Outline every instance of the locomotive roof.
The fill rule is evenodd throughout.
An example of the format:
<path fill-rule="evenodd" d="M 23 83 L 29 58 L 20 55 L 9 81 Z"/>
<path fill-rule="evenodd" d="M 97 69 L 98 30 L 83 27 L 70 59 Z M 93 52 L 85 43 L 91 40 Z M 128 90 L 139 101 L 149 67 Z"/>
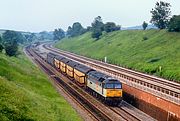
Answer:
<path fill-rule="evenodd" d="M 94 78 L 94 79 L 99 81 L 102 82 L 109 77 L 111 77 L 107 75 L 97 71 L 92 71 L 88 73 L 88 76 Z"/>
<path fill-rule="evenodd" d="M 58 55 L 54 57 L 58 60 L 61 60 L 65 57 L 61 56 Z"/>
<path fill-rule="evenodd" d="M 74 67 L 80 64 L 76 62 L 70 60 L 70 61 L 66 63 L 68 65 L 72 67 Z"/>
<path fill-rule="evenodd" d="M 54 57 L 58 55 L 55 54 L 50 52 L 49 54 L 48 52 L 48 56 Z"/>
<path fill-rule="evenodd" d="M 120 82 L 116 79 L 112 78 L 112 77 L 100 72 L 96 71 L 92 71 L 88 73 L 88 76 L 92 78 L 97 81 L 101 82 L 102 84 L 102 82 L 109 83 L 113 83 L 111 82 L 115 83 L 119 83 Z"/>
<path fill-rule="evenodd" d="M 80 64 L 74 68 L 81 72 L 86 74 L 87 73 L 91 71 L 93 71 L 93 69 L 88 67 L 81 64 Z"/>
<path fill-rule="evenodd" d="M 66 64 L 68 62 L 72 60 L 65 58 L 61 59 L 60 61 Z"/>

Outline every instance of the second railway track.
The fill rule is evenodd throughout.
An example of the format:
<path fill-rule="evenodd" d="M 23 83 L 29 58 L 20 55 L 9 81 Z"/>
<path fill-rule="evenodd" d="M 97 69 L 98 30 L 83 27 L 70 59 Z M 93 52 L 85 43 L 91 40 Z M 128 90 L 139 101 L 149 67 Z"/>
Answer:
<path fill-rule="evenodd" d="M 117 78 L 120 78 L 129 81 L 123 82 L 126 84 L 130 83 L 137 84 L 143 87 L 149 88 L 152 90 L 150 90 L 152 94 L 162 98 L 164 98 L 164 99 L 177 104 L 180 105 L 180 84 L 163 79 L 155 77 L 137 72 L 127 69 L 123 68 L 113 65 L 105 63 L 95 60 L 84 57 L 68 52 L 59 50 L 51 47 L 50 44 L 44 44 L 43 47 L 44 48 L 47 50 L 52 51 L 56 53 L 58 53 L 62 55 L 70 58 L 95 68 L 100 70 L 101 71 L 109 74 Z M 154 90 L 156 91 L 153 91 Z"/>

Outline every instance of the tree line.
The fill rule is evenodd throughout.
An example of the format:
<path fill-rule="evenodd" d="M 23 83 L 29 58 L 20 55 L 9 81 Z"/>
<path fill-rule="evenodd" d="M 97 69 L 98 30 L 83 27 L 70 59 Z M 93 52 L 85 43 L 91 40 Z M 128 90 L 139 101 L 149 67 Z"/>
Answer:
<path fill-rule="evenodd" d="M 65 37 L 73 37 L 78 36 L 85 33 L 86 32 L 91 32 L 92 34 L 91 33 L 92 38 L 96 38 L 97 41 L 103 33 L 103 31 L 107 33 L 114 31 L 122 30 L 120 25 L 117 25 L 113 22 L 111 22 L 103 23 L 101 16 L 97 16 L 91 24 L 91 26 L 86 27 L 88 28 L 83 28 L 83 27 L 79 22 L 75 22 L 72 26 L 73 27 L 69 26 L 67 31 L 66 32 L 60 28 L 55 30 L 53 33 L 54 37 L 54 40 L 60 40 Z M 157 27 L 159 29 L 168 29 L 169 32 L 180 32 L 180 15 L 173 15 L 171 18 L 171 12 L 170 7 L 171 7 L 170 3 L 169 3 L 162 1 L 158 1 L 160 2 L 156 2 L 155 7 L 150 12 L 152 15 L 150 22 L 151 23 Z M 148 26 L 148 23 L 144 21 L 142 25 L 143 30 L 146 30 Z"/>
<path fill-rule="evenodd" d="M 68 28 L 67 32 L 60 28 L 56 29 L 52 32 L 48 32 L 44 31 L 39 33 L 33 33 L 23 34 L 20 32 L 8 30 L 7 31 L 3 33 L 2 38 L 0 35 L 0 53 L 4 49 L 7 55 L 11 56 L 16 55 L 17 55 L 18 45 L 23 43 L 32 42 L 36 40 L 60 40 L 64 38 L 65 37 L 75 37 L 83 34 L 87 32 L 91 32 L 91 36 L 97 40 L 100 38 L 103 33 L 107 33 L 115 31 L 121 30 L 121 26 L 120 25 L 116 25 L 114 22 L 110 22 L 104 23 L 101 17 L 102 16 L 96 16 L 91 24 L 91 25 L 86 28 L 85 28 L 78 22 L 73 23 L 73 25 L 68 27 Z M 180 15 L 173 15 L 171 18 L 171 12 L 170 7 L 171 7 L 170 3 L 169 3 L 161 1 L 160 2 L 156 2 L 155 7 L 150 12 L 152 15 L 150 22 L 158 28 L 161 29 L 166 29 L 170 32 L 180 32 Z M 142 25 L 142 26 L 144 30 L 148 27 L 148 23 L 144 21 Z"/>
<path fill-rule="evenodd" d="M 116 31 L 121 30 L 121 26 L 119 25 L 117 25 L 113 22 L 108 22 L 104 24 L 102 20 L 101 16 L 96 16 L 98 17 L 94 18 L 93 23 L 92 21 L 91 26 L 89 26 L 86 28 L 85 28 L 80 24 L 82 23 L 77 22 L 73 23 L 73 25 L 68 27 L 68 30 L 66 32 L 62 29 L 61 28 L 55 29 L 53 33 L 54 37 L 54 40 L 60 40 L 64 38 L 65 37 L 75 37 L 83 34 L 87 32 L 92 32 L 92 38 L 94 38 L 99 39 L 99 38 L 102 34 L 103 31 L 107 33 L 114 31 Z"/>
<path fill-rule="evenodd" d="M 53 32 L 49 32 L 43 31 L 38 33 L 22 32 L 15 31 L 11 30 L 6 30 L 2 35 L 1 37 L 0 35 L 0 52 L 2 52 L 4 50 L 7 55 L 10 56 L 16 56 L 18 53 L 18 46 L 24 44 L 33 42 L 38 41 L 49 40 L 53 40 Z"/>

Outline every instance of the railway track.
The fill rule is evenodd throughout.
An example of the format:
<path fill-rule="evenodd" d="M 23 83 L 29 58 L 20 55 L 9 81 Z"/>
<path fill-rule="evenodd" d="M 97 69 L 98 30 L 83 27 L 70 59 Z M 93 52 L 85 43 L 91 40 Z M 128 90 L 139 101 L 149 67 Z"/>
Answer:
<path fill-rule="evenodd" d="M 133 85 L 137 88 L 143 89 L 143 91 L 146 91 L 152 94 L 169 101 L 174 103 L 180 105 L 180 83 L 172 82 L 171 81 L 159 78 L 145 74 L 120 67 L 114 65 L 91 59 L 68 52 L 59 50 L 54 48 L 49 44 L 44 44 L 43 47 L 45 49 L 62 55 L 70 58 L 77 61 L 94 68 L 97 70 L 101 71 L 117 78 L 121 80 L 122 80 L 122 82 L 128 85 L 129 83 L 132 87 Z"/>
<path fill-rule="evenodd" d="M 124 110 L 117 107 L 110 107 L 106 106 L 97 100 L 95 99 L 90 95 L 79 87 L 74 83 L 72 81 L 68 81 L 68 80 L 69 79 L 61 74 L 56 74 L 60 72 L 58 72 L 48 64 L 45 62 L 43 57 L 39 56 L 36 52 L 31 51 L 27 51 L 31 54 L 29 55 L 32 56 L 41 67 L 44 70 L 51 75 L 55 75 L 53 77 L 57 84 L 62 86 L 63 89 L 67 91 L 69 95 L 70 95 L 86 109 L 90 114 L 94 116 L 94 119 L 99 120 L 108 120 L 108 121 L 112 120 L 116 120 L 137 121 L 149 119 L 153 119 L 152 118 L 146 117 L 145 119 L 144 117 L 138 118 L 138 116 L 133 115 Z"/>
<path fill-rule="evenodd" d="M 104 121 L 118 120 L 118 119 L 123 121 L 123 120 L 127 121 L 127 120 L 121 117 L 116 114 L 111 114 L 111 113 L 114 113 L 109 109 L 105 109 L 109 107 L 105 107 L 101 105 L 96 101 L 94 102 L 92 97 L 88 97 L 88 95 L 84 93 L 83 92 L 82 90 L 70 81 L 64 81 L 64 80 L 68 80 L 64 78 L 63 77 L 63 81 L 62 80 L 60 77 L 56 76 L 53 76 L 54 80 L 56 80 L 56 83 L 62 87 L 63 87 L 63 89 L 77 101 L 92 115 L 95 117 L 93 118 L 99 121 L 103 120 Z M 43 60 L 34 53 L 32 52 L 33 51 L 29 52 L 32 57 L 34 57 L 34 59 L 38 65 L 40 65 L 43 70 L 44 70 L 50 75 L 56 75 L 54 71 L 51 67 L 47 67 L 51 65 L 44 64 L 46 63 L 44 61 L 43 63 L 41 62 L 45 60 Z M 104 109 L 100 108 L 103 107 Z"/>

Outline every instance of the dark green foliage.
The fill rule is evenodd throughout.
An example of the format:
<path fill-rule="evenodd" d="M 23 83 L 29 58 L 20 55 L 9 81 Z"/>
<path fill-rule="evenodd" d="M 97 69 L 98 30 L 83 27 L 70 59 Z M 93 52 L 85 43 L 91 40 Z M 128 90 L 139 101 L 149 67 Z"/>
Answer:
<path fill-rule="evenodd" d="M 144 41 L 149 39 L 147 38 L 149 37 L 144 36 L 143 39 Z"/>
<path fill-rule="evenodd" d="M 98 38 L 102 35 L 102 31 L 100 30 L 94 30 L 92 33 L 92 38 L 93 38 L 100 39 Z"/>
<path fill-rule="evenodd" d="M 2 44 L 0 44 L 0 51 L 1 53 L 4 48 Z"/>
<path fill-rule="evenodd" d="M 0 37 L 0 44 L 3 42 L 1 36 Z"/>
<path fill-rule="evenodd" d="M 53 36 L 54 37 L 52 32 L 42 31 L 43 32 L 39 32 L 38 35 L 38 40 L 42 41 L 43 40 L 53 40 Z"/>
<path fill-rule="evenodd" d="M 180 15 L 174 15 L 170 20 L 168 27 L 168 31 L 173 32 L 180 32 Z"/>
<path fill-rule="evenodd" d="M 147 61 L 149 63 L 154 63 L 159 61 L 161 59 L 159 58 L 152 58 Z"/>
<path fill-rule="evenodd" d="M 169 21 L 169 17 L 171 13 L 170 8 L 171 7 L 170 3 L 165 3 L 167 2 L 159 1 L 161 2 L 157 2 L 154 9 L 151 10 L 153 11 L 149 11 L 152 13 L 152 17 L 150 22 L 154 24 L 154 25 L 160 29 L 164 29 L 168 27 L 167 26 Z"/>
<path fill-rule="evenodd" d="M 145 29 L 146 31 L 146 29 L 148 25 L 149 24 L 144 21 L 142 25 L 144 31 Z"/>
<path fill-rule="evenodd" d="M 9 44 L 8 43 L 5 47 L 6 54 L 9 56 L 16 56 L 17 54 L 18 49 L 18 45 L 16 41 L 13 42 L 15 43 Z"/>
<path fill-rule="evenodd" d="M 54 37 L 54 40 L 60 40 L 65 37 L 65 34 L 64 29 L 63 31 L 60 27 L 59 29 L 55 29 L 53 33 Z"/>
<path fill-rule="evenodd" d="M 3 38 L 4 42 L 3 40 L 5 47 L 7 43 L 8 44 L 12 43 L 10 44 L 14 43 L 15 40 L 18 44 L 19 43 L 24 44 L 22 43 L 26 42 L 26 40 L 24 36 L 19 32 L 8 30 L 4 33 L 3 34 Z"/>
<path fill-rule="evenodd" d="M 0 51 L 1 53 L 4 48 L 2 44 L 2 39 L 0 35 Z"/>
<path fill-rule="evenodd" d="M 4 33 L 3 34 L 3 44 L 7 55 L 11 56 L 15 56 L 17 55 L 18 47 L 18 43 L 24 43 L 26 39 L 24 37 L 21 33 L 13 31 L 8 30 Z"/>
<path fill-rule="evenodd" d="M 119 26 L 115 26 L 117 25 L 113 22 L 106 22 L 108 23 L 104 24 L 104 31 L 109 32 L 120 30 L 122 28 Z"/>
<path fill-rule="evenodd" d="M 92 27 L 90 26 L 88 26 L 86 30 L 87 31 L 92 31 Z"/>
<path fill-rule="evenodd" d="M 67 32 L 67 36 L 72 37 L 78 36 L 85 33 L 86 31 L 79 22 L 75 22 L 75 24 L 74 22 L 71 28 L 69 25 Z"/>
<path fill-rule="evenodd" d="M 102 31 L 104 30 L 104 24 L 101 17 L 99 16 L 95 18 L 93 23 L 92 24 L 92 38 L 93 38 L 100 39 L 98 38 L 102 35 Z"/>
<path fill-rule="evenodd" d="M 27 42 L 31 42 L 36 40 L 37 38 L 35 34 L 36 33 L 30 33 L 32 34 L 28 34 L 24 35 L 27 41 Z"/>

